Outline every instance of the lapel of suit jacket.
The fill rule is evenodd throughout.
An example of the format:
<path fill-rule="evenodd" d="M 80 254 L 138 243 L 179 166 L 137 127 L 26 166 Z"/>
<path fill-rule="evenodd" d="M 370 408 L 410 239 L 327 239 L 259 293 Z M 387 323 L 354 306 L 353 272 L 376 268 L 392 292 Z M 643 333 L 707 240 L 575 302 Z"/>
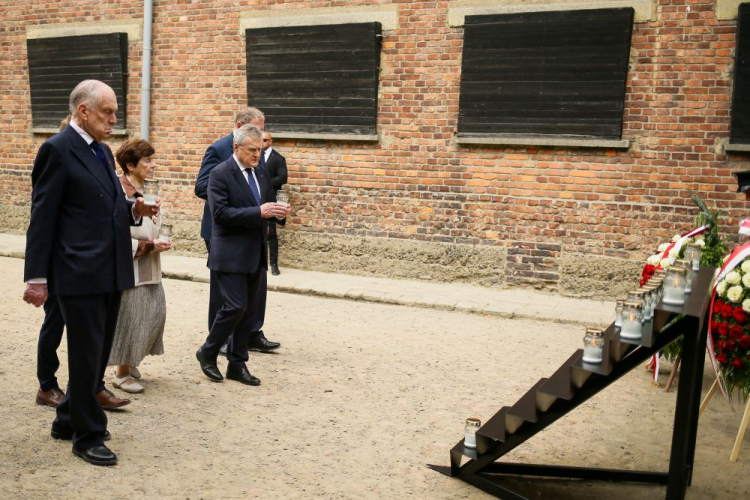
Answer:
<path fill-rule="evenodd" d="M 75 129 L 69 126 L 66 130 L 71 141 L 72 148 L 71 149 L 73 153 L 80 161 L 84 166 L 113 198 L 117 195 L 115 184 L 118 183 L 114 173 L 113 165 L 109 165 L 113 168 L 106 169 L 99 161 L 91 148 Z M 108 163 L 111 161 L 108 157 Z"/>
<path fill-rule="evenodd" d="M 252 205 L 258 206 L 254 196 L 248 184 L 248 182 L 241 168 L 234 159 L 233 155 L 230 159 L 230 171 L 232 172 L 233 176 L 240 186 L 241 190 L 242 190 L 250 201 Z M 262 201 L 262 193 L 261 195 L 261 203 Z"/>

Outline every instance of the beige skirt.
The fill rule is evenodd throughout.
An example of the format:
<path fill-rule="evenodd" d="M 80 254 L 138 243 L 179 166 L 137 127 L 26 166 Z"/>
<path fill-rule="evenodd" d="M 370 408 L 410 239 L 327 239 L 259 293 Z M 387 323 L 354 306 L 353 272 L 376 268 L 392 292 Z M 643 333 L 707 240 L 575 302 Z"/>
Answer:
<path fill-rule="evenodd" d="M 162 283 L 137 286 L 132 289 L 125 290 L 122 294 L 119 314 L 108 366 L 123 365 L 138 366 L 147 355 L 160 355 L 164 353 L 163 339 L 166 317 L 166 302 Z"/>

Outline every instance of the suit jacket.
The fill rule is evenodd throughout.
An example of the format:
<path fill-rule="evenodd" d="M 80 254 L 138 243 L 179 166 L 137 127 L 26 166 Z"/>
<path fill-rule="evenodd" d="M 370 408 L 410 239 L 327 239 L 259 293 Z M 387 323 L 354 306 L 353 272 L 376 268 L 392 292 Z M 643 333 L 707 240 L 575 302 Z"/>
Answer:
<path fill-rule="evenodd" d="M 279 153 L 274 149 L 272 149 L 265 166 L 269 175 L 273 189 L 273 201 L 276 201 L 276 194 L 287 182 L 287 167 L 285 157 Z"/>
<path fill-rule="evenodd" d="M 109 168 L 102 165 L 91 148 L 75 129 L 69 126 L 62 132 L 49 139 L 40 147 L 33 166 L 31 215 L 27 234 L 24 279 L 47 278 L 49 292 L 62 296 L 98 294 L 133 288 L 134 282 L 130 235 L 130 226 L 133 222 L 131 212 L 132 202 L 127 201 L 115 173 L 114 159 L 108 146 L 102 144 Z"/>
<path fill-rule="evenodd" d="M 210 172 L 221 163 L 232 157 L 233 153 L 233 133 L 213 143 L 205 152 L 196 181 L 194 191 L 197 196 L 205 201 L 200 233 L 201 238 L 207 241 L 211 240 L 212 230 L 212 217 L 208 202 L 208 185 Z M 264 155 L 261 155 L 261 162 L 255 169 L 265 169 Z M 269 199 L 263 201 L 271 201 L 270 197 Z"/>
<path fill-rule="evenodd" d="M 256 272 L 259 267 L 268 268 L 267 242 L 267 220 L 262 218 L 260 205 L 256 202 L 241 168 L 231 155 L 228 160 L 213 168 L 209 174 L 208 193 L 208 202 L 213 220 L 208 267 L 215 271 L 250 274 Z M 268 202 L 273 194 L 267 170 L 256 167 L 255 173 L 260 188 L 261 204 Z"/>

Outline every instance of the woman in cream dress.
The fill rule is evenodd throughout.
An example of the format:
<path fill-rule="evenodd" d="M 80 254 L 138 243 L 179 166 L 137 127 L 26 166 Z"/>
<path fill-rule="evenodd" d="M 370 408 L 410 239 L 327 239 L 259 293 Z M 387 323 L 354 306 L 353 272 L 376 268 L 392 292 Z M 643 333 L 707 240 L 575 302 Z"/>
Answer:
<path fill-rule="evenodd" d="M 143 218 L 141 226 L 131 228 L 135 288 L 122 292 L 120 311 L 108 365 L 117 367 L 113 380 L 113 386 L 129 393 L 141 393 L 144 389 L 139 380 L 141 376 L 137 368 L 146 355 L 160 355 L 164 353 L 163 338 L 166 316 L 166 303 L 161 278 L 160 253 L 172 247 L 172 242 L 159 240 L 162 219 Z M 130 201 L 142 196 L 144 180 L 153 177 L 155 166 L 153 159 L 155 149 L 144 139 L 131 139 L 121 145 L 116 154 L 117 161 L 124 174 L 119 178 L 126 196 Z"/>

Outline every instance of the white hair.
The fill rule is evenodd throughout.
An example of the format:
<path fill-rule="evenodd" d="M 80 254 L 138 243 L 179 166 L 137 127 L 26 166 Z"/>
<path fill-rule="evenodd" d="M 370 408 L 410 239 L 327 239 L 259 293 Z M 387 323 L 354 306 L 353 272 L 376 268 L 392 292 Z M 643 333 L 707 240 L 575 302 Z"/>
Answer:
<path fill-rule="evenodd" d="M 246 124 L 238 129 L 236 129 L 233 140 L 233 144 L 238 145 L 242 145 L 246 138 L 257 139 L 262 139 L 262 130 L 258 127 L 254 125 L 250 124 Z"/>
<path fill-rule="evenodd" d="M 98 105 L 107 89 L 115 93 L 108 85 L 98 80 L 90 79 L 81 82 L 74 88 L 70 95 L 69 102 L 69 108 L 72 116 L 77 116 L 77 109 L 80 104 L 85 104 L 88 108 L 97 109 Z"/>

